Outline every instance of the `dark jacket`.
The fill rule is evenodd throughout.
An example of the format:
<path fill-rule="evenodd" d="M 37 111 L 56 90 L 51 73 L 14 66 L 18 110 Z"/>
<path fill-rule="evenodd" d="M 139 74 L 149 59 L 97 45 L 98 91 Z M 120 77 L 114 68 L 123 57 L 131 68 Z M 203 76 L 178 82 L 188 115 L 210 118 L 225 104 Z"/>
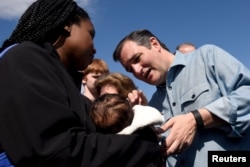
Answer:
<path fill-rule="evenodd" d="M 105 135 L 95 132 L 95 128 L 87 113 L 89 106 L 80 94 L 71 76 L 62 64 L 57 53 L 50 44 L 44 44 L 40 46 L 30 42 L 24 42 L 10 49 L 0 60 L 0 145 L 15 166 L 34 167 L 38 166 L 49 167 L 90 167 L 135 166 L 142 167 L 159 157 L 161 153 L 160 148 L 156 143 L 147 141 L 141 138 L 137 135 Z"/>

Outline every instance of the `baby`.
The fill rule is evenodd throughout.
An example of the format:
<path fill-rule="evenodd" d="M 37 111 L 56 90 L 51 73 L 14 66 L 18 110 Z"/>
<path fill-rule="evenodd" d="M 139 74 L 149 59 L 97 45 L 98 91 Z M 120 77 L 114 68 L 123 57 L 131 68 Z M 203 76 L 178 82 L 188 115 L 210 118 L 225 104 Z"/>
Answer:
<path fill-rule="evenodd" d="M 153 107 L 140 105 L 136 105 L 132 107 L 128 100 L 122 96 L 117 94 L 104 94 L 96 99 L 94 102 L 93 108 L 90 114 L 91 118 L 97 127 L 97 131 L 104 133 L 130 134 L 131 134 L 138 130 L 148 126 L 160 124 L 164 122 L 164 119 L 160 112 Z"/>
<path fill-rule="evenodd" d="M 164 119 L 160 112 L 154 108 L 149 106 L 137 105 L 131 106 L 129 100 L 123 96 L 119 94 L 105 94 L 95 99 L 92 111 L 90 112 L 90 116 L 96 126 L 98 131 L 105 134 L 109 134 L 128 135 L 134 133 L 138 134 L 141 139 L 161 144 L 162 138 L 155 133 L 154 129 L 154 125 L 160 124 L 164 122 Z M 157 161 L 152 163 L 152 167 L 153 166 L 165 167 L 165 158 L 158 157 L 160 158 Z"/>

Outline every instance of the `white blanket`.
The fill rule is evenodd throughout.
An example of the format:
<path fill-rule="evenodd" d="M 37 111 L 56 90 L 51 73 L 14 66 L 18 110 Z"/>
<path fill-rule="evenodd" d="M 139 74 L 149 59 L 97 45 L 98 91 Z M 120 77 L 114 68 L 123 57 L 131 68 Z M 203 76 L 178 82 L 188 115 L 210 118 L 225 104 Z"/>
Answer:
<path fill-rule="evenodd" d="M 163 115 L 161 115 L 160 111 L 159 111 L 155 108 L 148 106 L 139 105 L 135 105 L 133 108 L 134 113 L 134 117 L 132 123 L 121 131 L 116 134 L 131 134 L 137 130 L 137 129 L 142 128 L 146 126 L 153 125 L 159 125 L 163 123 L 164 122 L 164 118 Z"/>

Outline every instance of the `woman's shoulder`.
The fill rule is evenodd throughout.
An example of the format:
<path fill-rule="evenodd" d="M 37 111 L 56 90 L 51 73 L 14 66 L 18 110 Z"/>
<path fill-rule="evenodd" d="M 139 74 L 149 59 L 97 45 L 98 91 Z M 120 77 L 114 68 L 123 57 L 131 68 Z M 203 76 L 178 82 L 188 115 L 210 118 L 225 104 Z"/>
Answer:
<path fill-rule="evenodd" d="M 43 51 L 47 50 L 48 44 L 46 43 L 42 44 L 38 44 L 33 42 L 27 41 L 20 43 L 15 45 L 10 51 L 17 52 L 15 51 L 22 52 L 26 52 L 26 53 L 34 51 Z"/>
<path fill-rule="evenodd" d="M 23 42 L 21 43 L 15 44 L 9 47 L 9 48 L 5 53 L 3 56 L 5 57 L 9 56 L 7 57 L 13 57 L 11 58 L 15 57 L 26 56 L 30 53 L 28 52 L 34 52 L 32 51 L 41 49 L 37 44 L 30 42 Z"/>
<path fill-rule="evenodd" d="M 6 52 L 3 56 L 4 57 L 5 57 L 8 59 L 20 61 L 23 60 L 41 59 L 43 59 L 46 57 L 51 57 L 49 56 L 44 56 L 52 53 L 53 47 L 48 45 L 49 44 L 44 44 L 40 45 L 29 41 L 25 42 L 24 42 L 16 44 Z"/>

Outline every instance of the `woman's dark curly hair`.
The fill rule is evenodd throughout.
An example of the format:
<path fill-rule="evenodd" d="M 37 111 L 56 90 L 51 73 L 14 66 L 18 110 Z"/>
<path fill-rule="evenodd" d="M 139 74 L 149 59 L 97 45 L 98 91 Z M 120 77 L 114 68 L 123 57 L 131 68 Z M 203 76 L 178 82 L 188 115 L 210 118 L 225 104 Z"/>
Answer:
<path fill-rule="evenodd" d="M 0 47 L 0 52 L 9 46 L 16 43 L 20 43 L 26 41 L 31 41 L 36 43 L 43 42 L 48 42 L 52 43 L 56 41 L 60 35 L 62 35 L 65 33 L 64 26 L 68 25 L 72 25 L 74 23 L 79 23 L 81 19 L 90 19 L 88 14 L 72 0 L 37 0 L 29 7 L 21 17 L 16 27 L 8 39 L 5 40 L 1 48 Z"/>

